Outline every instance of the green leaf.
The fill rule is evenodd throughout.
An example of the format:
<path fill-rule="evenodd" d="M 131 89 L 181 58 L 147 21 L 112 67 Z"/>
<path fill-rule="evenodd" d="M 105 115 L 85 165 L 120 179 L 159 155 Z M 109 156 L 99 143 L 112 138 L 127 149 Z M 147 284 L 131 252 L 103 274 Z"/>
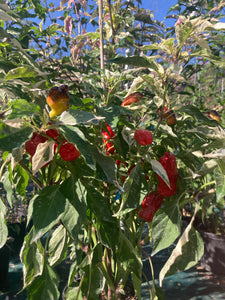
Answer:
<path fill-rule="evenodd" d="M 65 300 L 83 300 L 83 297 L 81 292 L 80 287 L 71 287 L 67 288 L 65 296 Z"/>
<path fill-rule="evenodd" d="M 83 223 L 86 218 L 86 211 L 87 207 L 86 200 L 86 191 L 84 187 L 81 183 L 80 181 L 76 182 L 75 183 L 72 177 L 71 177 L 66 180 L 63 183 L 60 188 L 61 193 L 62 193 L 67 200 L 66 203 L 63 215 L 62 214 L 61 219 L 63 223 L 66 228 L 72 235 L 76 242 L 78 241 L 78 233 L 79 233 Z"/>
<path fill-rule="evenodd" d="M 120 115 L 124 114 L 128 114 L 128 110 L 124 107 L 123 107 L 116 105 L 111 104 L 111 105 L 106 106 L 102 107 L 97 107 L 97 110 L 98 114 L 105 117 L 107 123 L 111 126 L 112 126 L 112 123 L 118 122 Z"/>
<path fill-rule="evenodd" d="M 104 181 L 111 183 L 112 183 L 116 186 L 119 187 L 119 185 L 117 181 L 117 169 L 116 164 L 114 159 L 109 156 L 104 154 L 97 149 L 98 148 L 93 146 L 90 150 L 94 160 L 95 160 L 97 168 L 97 173 L 101 174 L 101 171 L 103 174 L 101 179 L 98 175 L 97 177 Z"/>
<path fill-rule="evenodd" d="M 197 173 L 201 168 L 202 166 L 202 159 L 199 158 L 190 152 L 186 151 L 179 151 L 176 155 L 177 158 L 180 158 L 181 161 L 183 161 L 183 163 L 193 171 Z"/>
<path fill-rule="evenodd" d="M 154 63 L 149 62 L 148 59 L 143 56 L 131 56 L 129 57 L 119 57 L 109 60 L 110 63 L 112 63 L 128 65 L 139 67 L 152 68 L 153 64 Z"/>
<path fill-rule="evenodd" d="M 216 139 L 222 141 L 224 141 L 225 135 L 225 130 L 219 127 L 210 127 L 206 125 L 201 125 L 203 126 L 197 126 L 193 129 L 190 129 L 186 131 L 189 133 L 195 133 L 200 134 L 207 138 L 212 139 Z M 208 157 L 210 157 L 209 154 Z"/>
<path fill-rule="evenodd" d="M 122 201 L 119 210 L 114 216 L 120 216 L 126 214 L 131 211 L 135 209 L 139 206 L 140 202 L 141 183 L 142 181 L 143 176 L 143 172 L 139 165 L 136 165 L 132 170 L 129 176 L 124 185 L 124 188 L 122 192 Z"/>
<path fill-rule="evenodd" d="M 121 230 L 119 234 L 118 245 L 117 256 L 118 260 L 123 266 L 126 271 L 128 270 L 136 275 L 136 281 L 137 279 L 141 280 L 142 270 L 142 261 L 139 253 L 135 250 L 133 245 L 124 234 L 123 234 Z"/>
<path fill-rule="evenodd" d="M 1 199 L 0 200 L 0 248 L 2 248 L 5 244 L 7 240 L 8 235 L 8 231 L 5 217 L 6 211 L 6 207 Z"/>
<path fill-rule="evenodd" d="M 22 66 L 24 67 L 19 67 L 11 70 L 8 72 L 4 78 L 4 81 L 6 81 L 19 78 L 35 78 L 39 75 L 45 75 L 38 72 L 33 68 L 29 66 Z M 48 75 L 48 73 L 45 74 Z"/>
<path fill-rule="evenodd" d="M 27 295 L 29 300 L 38 300 L 42 299 L 55 300 L 59 299 L 60 295 L 59 290 L 58 292 L 59 279 L 57 275 L 53 270 L 48 264 L 45 264 L 43 272 L 41 276 L 36 277 L 34 281 L 32 283 L 27 289 Z"/>
<path fill-rule="evenodd" d="M 133 272 L 131 273 L 133 286 L 134 286 L 135 294 L 137 297 L 137 299 L 141 299 L 142 282 L 142 278 L 139 277 L 141 276 L 135 276 L 137 275 Z"/>
<path fill-rule="evenodd" d="M 182 112 L 187 114 L 193 117 L 195 117 L 198 122 L 204 123 L 213 126 L 218 126 L 218 122 L 214 120 L 210 119 L 195 106 L 191 105 L 185 105 L 179 108 L 179 112 Z"/>
<path fill-rule="evenodd" d="M 216 159 L 212 159 L 204 162 L 199 170 L 195 170 L 198 172 L 196 173 L 203 176 L 212 172 L 218 165 L 218 164 Z"/>
<path fill-rule="evenodd" d="M 1 178 L 2 184 L 3 182 L 4 189 L 6 192 L 7 200 L 10 206 L 12 207 L 12 199 L 13 193 L 12 182 L 10 180 L 10 175 L 9 171 L 5 171 L 3 175 L 3 178 Z"/>
<path fill-rule="evenodd" d="M 31 2 L 34 6 L 34 10 L 37 15 L 40 19 L 45 19 L 46 15 L 46 13 L 45 9 L 40 0 L 31 0 Z"/>
<path fill-rule="evenodd" d="M 22 247 L 20 256 L 21 260 L 24 265 L 23 277 L 24 281 L 24 288 L 25 288 L 33 282 L 36 277 L 41 275 L 43 271 L 44 263 L 44 250 L 40 241 L 34 242 L 32 242 L 32 241 L 34 237 L 34 228 L 32 228 L 25 238 L 24 243 Z"/>
<path fill-rule="evenodd" d="M 59 185 L 51 185 L 53 186 L 48 186 L 41 190 L 38 196 L 34 199 L 33 206 L 33 221 L 35 229 L 35 236 L 34 240 L 36 240 L 53 227 L 59 220 L 63 214 L 65 208 L 66 200 L 64 196 L 60 191 Z"/>
<path fill-rule="evenodd" d="M 60 116 L 59 119 L 60 125 L 68 125 L 87 124 L 97 124 L 101 121 L 99 120 L 105 119 L 102 117 L 98 117 L 88 111 L 85 111 L 77 109 L 76 110 L 72 110 L 63 112 Z"/>
<path fill-rule="evenodd" d="M 29 102 L 24 99 L 17 99 L 12 102 L 10 106 L 12 111 L 8 117 L 8 118 L 12 119 L 17 118 L 21 118 L 31 116 L 34 114 L 38 114 L 40 111 L 40 106 Z"/>
<path fill-rule="evenodd" d="M 216 170 L 215 174 L 216 184 L 216 195 L 217 203 L 221 201 L 223 207 L 224 202 L 225 188 L 225 174 L 221 172 L 223 170 L 224 172 L 225 168 L 225 164 L 223 160 L 219 160 L 218 162 L 220 169 Z"/>
<path fill-rule="evenodd" d="M 102 244 L 98 243 L 94 248 L 91 253 L 88 254 L 84 259 L 79 266 L 79 268 L 83 270 L 86 274 L 85 279 L 82 283 L 82 291 L 85 295 L 89 294 L 87 299 L 94 300 L 95 300 L 101 292 L 102 292 L 105 285 L 105 280 L 102 273 L 98 267 L 98 264 L 103 262 L 102 261 L 103 253 L 103 249 Z"/>
<path fill-rule="evenodd" d="M 192 227 L 188 226 L 180 238 L 176 246 L 171 255 L 161 270 L 159 276 L 160 286 L 162 286 L 162 281 L 165 276 L 170 276 L 178 272 L 184 271 L 196 265 L 202 256 L 204 252 L 204 244 L 202 239 L 199 233 Z"/>
<path fill-rule="evenodd" d="M 99 227 L 99 232 L 102 243 L 113 249 L 117 243 L 118 237 L 118 224 L 117 219 L 112 216 L 112 211 L 111 211 L 108 199 L 105 197 L 98 191 L 94 187 L 90 186 L 86 186 L 87 192 L 87 201 L 89 210 L 94 213 L 97 218 L 97 222 Z"/>
<path fill-rule="evenodd" d="M 206 49 L 201 49 L 203 50 L 192 52 L 190 55 L 190 57 L 201 57 L 206 59 L 211 62 L 216 66 L 220 68 L 225 68 L 225 62 L 223 58 L 219 56 L 214 55 L 211 53 Z"/>
<path fill-rule="evenodd" d="M 157 212 L 153 219 L 152 231 L 153 243 L 152 255 L 153 255 L 162 250 L 169 247 L 176 239 L 180 234 L 181 230 L 181 218 L 177 201 L 172 201 L 164 200 L 162 208 Z"/>
<path fill-rule="evenodd" d="M 60 263 L 61 262 L 66 258 L 68 247 L 71 242 L 70 236 L 68 234 L 66 229 L 63 225 L 59 225 L 54 231 L 49 242 L 48 248 L 49 254 L 49 262 L 50 266 L 55 266 L 55 265 Z"/>
<path fill-rule="evenodd" d="M 26 194 L 26 190 L 29 180 L 29 176 L 25 170 L 19 165 L 18 164 L 14 170 L 13 179 L 13 183 L 14 181 L 16 191 L 22 196 L 25 196 Z"/>
<path fill-rule="evenodd" d="M 17 130 L 14 130 L 10 133 L 7 135 L 0 138 L 0 151 L 11 151 L 15 148 L 19 148 L 28 138 L 32 131 L 32 129 L 28 127 Z"/>
<path fill-rule="evenodd" d="M 93 160 L 92 156 L 90 152 L 91 150 L 91 146 L 90 144 L 85 137 L 82 131 L 76 127 L 70 126 L 69 125 L 67 126 L 63 125 L 60 127 L 65 135 L 66 139 L 70 142 L 74 143 L 80 152 L 85 158 L 88 165 L 93 169 L 95 169 L 95 164 Z"/>

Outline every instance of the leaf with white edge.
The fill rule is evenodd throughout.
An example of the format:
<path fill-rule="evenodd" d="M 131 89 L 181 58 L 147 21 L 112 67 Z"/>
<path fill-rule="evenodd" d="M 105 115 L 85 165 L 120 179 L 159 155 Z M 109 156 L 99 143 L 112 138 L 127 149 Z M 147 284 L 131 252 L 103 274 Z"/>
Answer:
<path fill-rule="evenodd" d="M 220 148 L 222 149 L 211 151 L 213 152 L 203 155 L 204 157 L 213 158 L 215 159 L 216 158 L 224 159 L 225 157 L 225 149 L 224 149 Z"/>
<path fill-rule="evenodd" d="M 49 242 L 49 248 L 48 246 L 49 256 L 49 262 L 50 266 L 54 266 L 57 264 L 58 264 L 63 261 L 66 257 L 68 247 L 71 241 L 71 240 L 68 233 L 66 229 L 63 225 L 59 225 L 54 231 Z"/>
<path fill-rule="evenodd" d="M 23 270 L 24 288 L 29 285 L 33 282 L 35 278 L 41 275 L 43 271 L 44 261 L 44 249 L 40 241 L 34 242 L 32 241 L 34 232 L 33 227 L 28 234 L 26 236 L 20 253 L 20 257 L 21 261 L 24 265 Z"/>
<path fill-rule="evenodd" d="M 66 204 L 64 210 L 64 212 L 61 218 L 63 224 L 67 230 L 73 237 L 76 243 L 77 241 L 78 235 L 82 226 L 83 223 L 86 217 L 87 204 L 86 203 L 86 190 L 79 180 L 75 182 L 72 176 L 63 182 L 60 188 L 61 193 L 63 194 L 66 199 Z"/>
<path fill-rule="evenodd" d="M 13 197 L 12 198 L 13 193 L 12 182 L 10 180 L 10 176 L 9 171 L 7 171 L 3 174 L 3 178 L 2 176 L 1 180 L 4 187 L 4 189 L 6 192 L 7 200 L 10 206 L 11 207 L 12 207 L 12 203 Z"/>
<path fill-rule="evenodd" d="M 5 244 L 7 240 L 8 232 L 5 216 L 6 212 L 6 208 L 4 204 L 0 198 L 0 248 L 2 248 Z"/>
<path fill-rule="evenodd" d="M 194 51 L 188 56 L 193 57 L 201 57 L 206 59 L 213 63 L 215 65 L 219 67 L 224 69 L 225 67 L 225 62 L 223 58 L 222 57 L 211 54 L 207 49 L 203 49 L 199 51 Z"/>
<path fill-rule="evenodd" d="M 35 279 L 32 283 L 27 289 L 27 298 L 30 300 L 38 300 L 42 299 L 49 300 L 58 300 L 60 296 L 60 293 L 58 289 L 59 281 L 60 281 L 58 276 L 50 266 L 46 263 L 44 267 L 43 274 L 42 272 L 41 276 L 35 278 Z"/>
<path fill-rule="evenodd" d="M 159 277 L 160 286 L 162 286 L 162 282 L 165 276 L 170 276 L 176 273 L 182 272 L 187 270 L 196 265 L 201 258 L 204 253 L 204 244 L 200 234 L 192 226 L 191 229 L 183 235 L 179 240 L 177 245 L 169 258 L 166 263 L 161 270 Z"/>
<path fill-rule="evenodd" d="M 201 168 L 197 171 L 197 174 L 204 176 L 204 175 L 209 174 L 218 166 L 218 163 L 216 159 L 210 159 L 212 160 L 208 160 L 203 163 Z"/>
<path fill-rule="evenodd" d="M 139 87 L 144 81 L 142 77 L 138 76 L 138 77 L 134 79 L 130 87 L 128 92 L 125 97 L 127 97 L 131 94 L 135 92 L 136 92 L 136 91 Z"/>
<path fill-rule="evenodd" d="M 24 122 L 24 120 L 22 119 L 17 118 L 15 119 L 9 119 L 4 121 L 5 124 L 14 128 L 21 128 L 23 126 Z"/>
<path fill-rule="evenodd" d="M 206 25 L 209 25 L 204 28 L 210 30 L 210 29 L 215 30 L 225 30 L 225 23 L 221 22 L 217 22 L 216 24 L 212 24 L 210 23 Z"/>
<path fill-rule="evenodd" d="M 54 156 L 54 153 L 55 141 L 51 140 L 47 140 L 47 141 L 43 143 L 39 143 L 37 147 L 36 151 L 33 157 L 32 158 L 32 171 L 34 175 L 40 168 L 41 168 L 52 160 Z"/>
<path fill-rule="evenodd" d="M 93 124 L 97 125 L 100 121 L 101 120 L 105 118 L 103 117 L 98 117 L 88 111 L 78 110 L 79 109 L 73 110 L 72 109 L 68 112 L 69 111 L 65 111 L 60 115 L 59 120 L 60 124 L 67 125 L 87 124 Z"/>
<path fill-rule="evenodd" d="M 35 233 L 34 240 L 35 241 L 42 236 L 55 225 L 57 224 L 64 212 L 66 201 L 65 197 L 60 191 L 60 186 L 56 185 L 52 185 L 46 187 L 40 191 L 38 197 L 35 198 L 33 202 L 33 221 L 35 229 Z"/>
<path fill-rule="evenodd" d="M 152 254 L 150 255 L 154 255 L 158 252 L 170 246 L 176 239 L 180 234 L 181 232 L 181 218 L 180 214 L 179 205 L 176 200 L 175 198 L 173 201 L 164 201 L 164 202 L 161 209 L 157 212 L 153 219 L 152 229 L 153 245 Z"/>
<path fill-rule="evenodd" d="M 198 126 L 194 129 L 191 129 L 187 130 L 187 132 L 201 134 L 208 138 L 213 139 L 223 140 L 224 142 L 225 137 L 225 133 L 224 129 L 223 129 L 219 127 L 212 127 L 206 126 L 202 125 L 204 126 Z"/>
<path fill-rule="evenodd" d="M 169 276 L 178 272 L 186 270 L 190 268 L 195 265 L 199 261 L 202 256 L 204 252 L 204 245 L 200 235 L 197 231 L 194 230 L 192 226 L 195 218 L 196 212 L 197 214 L 198 205 L 196 205 L 195 211 L 193 216 L 189 224 L 184 231 L 177 243 L 177 244 L 169 258 L 161 270 L 159 276 L 159 280 L 160 286 L 162 286 L 162 282 L 166 275 Z"/>
<path fill-rule="evenodd" d="M 170 184 L 168 176 L 165 169 L 164 169 L 162 165 L 159 161 L 151 159 L 150 162 L 152 166 L 153 171 L 160 176 L 170 189 Z"/>

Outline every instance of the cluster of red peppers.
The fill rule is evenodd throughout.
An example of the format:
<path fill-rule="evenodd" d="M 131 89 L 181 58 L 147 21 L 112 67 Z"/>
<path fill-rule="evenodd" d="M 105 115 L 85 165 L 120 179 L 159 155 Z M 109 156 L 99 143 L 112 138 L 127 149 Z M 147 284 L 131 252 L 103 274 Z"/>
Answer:
<path fill-rule="evenodd" d="M 165 170 L 169 179 L 170 187 L 166 184 L 164 180 L 157 174 L 157 176 L 159 183 L 156 191 L 150 192 L 152 193 L 147 194 L 142 203 L 141 208 L 138 213 L 139 217 L 147 221 L 147 222 L 151 222 L 153 219 L 154 215 L 158 210 L 160 207 L 165 196 L 169 197 L 177 193 L 177 188 L 178 170 L 177 168 L 176 159 L 174 155 L 169 153 L 170 152 L 165 152 L 163 156 L 159 159 L 159 161 Z"/>
<path fill-rule="evenodd" d="M 175 155 L 168 153 L 170 152 L 165 152 L 163 156 L 159 160 L 159 161 L 165 170 L 169 180 L 170 188 L 166 183 L 157 173 L 158 183 L 157 191 L 153 191 L 147 194 L 142 203 L 141 208 L 138 213 L 139 217 L 149 222 L 153 221 L 153 217 L 160 207 L 164 198 L 165 197 L 169 197 L 177 193 L 177 188 L 178 171 L 177 167 Z M 106 123 L 107 130 L 102 129 L 103 139 L 105 146 L 107 154 L 114 154 L 115 148 L 111 140 L 115 138 L 115 134 L 111 127 Z M 152 144 L 153 140 L 152 134 L 149 130 L 141 129 L 137 129 L 134 134 L 134 138 L 140 145 L 145 146 Z M 128 176 L 131 170 L 135 165 L 132 165 L 128 172 Z M 118 166 L 123 162 L 117 161 Z"/>
<path fill-rule="evenodd" d="M 32 162 L 32 158 L 36 152 L 36 150 L 39 144 L 45 142 L 50 139 L 55 141 L 54 150 L 55 152 L 58 145 L 57 143 L 59 138 L 59 134 L 57 130 L 55 129 L 50 129 L 45 131 L 39 132 L 33 132 L 33 134 L 30 140 L 25 143 L 25 148 L 27 152 L 28 153 L 29 153 L 31 157 Z M 66 161 L 71 161 L 79 157 L 80 153 L 76 147 L 71 143 L 70 143 L 66 140 L 64 140 L 59 147 L 59 153 L 62 159 Z M 44 166 L 45 167 L 48 163 Z"/>

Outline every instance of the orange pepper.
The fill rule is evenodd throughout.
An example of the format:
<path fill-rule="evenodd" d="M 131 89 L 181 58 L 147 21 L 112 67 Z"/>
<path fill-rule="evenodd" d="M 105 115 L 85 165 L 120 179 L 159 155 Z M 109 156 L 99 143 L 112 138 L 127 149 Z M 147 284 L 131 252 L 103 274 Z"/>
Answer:
<path fill-rule="evenodd" d="M 46 102 L 47 100 L 47 104 L 50 106 L 51 110 L 49 114 L 50 118 L 54 118 L 53 117 L 61 114 L 61 113 L 69 108 L 69 92 L 68 87 L 67 85 L 63 85 L 59 87 L 54 87 L 50 89 Z"/>

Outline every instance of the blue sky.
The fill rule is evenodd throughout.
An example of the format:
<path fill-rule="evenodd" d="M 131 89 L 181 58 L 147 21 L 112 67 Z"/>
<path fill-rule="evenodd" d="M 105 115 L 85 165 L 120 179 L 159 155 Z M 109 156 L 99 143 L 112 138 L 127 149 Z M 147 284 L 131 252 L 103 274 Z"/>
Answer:
<path fill-rule="evenodd" d="M 151 11 L 155 11 L 154 16 L 155 14 L 156 19 L 158 19 L 160 21 L 162 21 L 166 15 L 169 8 L 174 5 L 177 4 L 178 1 L 176 0 L 142 0 L 142 6 L 147 9 L 150 9 Z"/>

